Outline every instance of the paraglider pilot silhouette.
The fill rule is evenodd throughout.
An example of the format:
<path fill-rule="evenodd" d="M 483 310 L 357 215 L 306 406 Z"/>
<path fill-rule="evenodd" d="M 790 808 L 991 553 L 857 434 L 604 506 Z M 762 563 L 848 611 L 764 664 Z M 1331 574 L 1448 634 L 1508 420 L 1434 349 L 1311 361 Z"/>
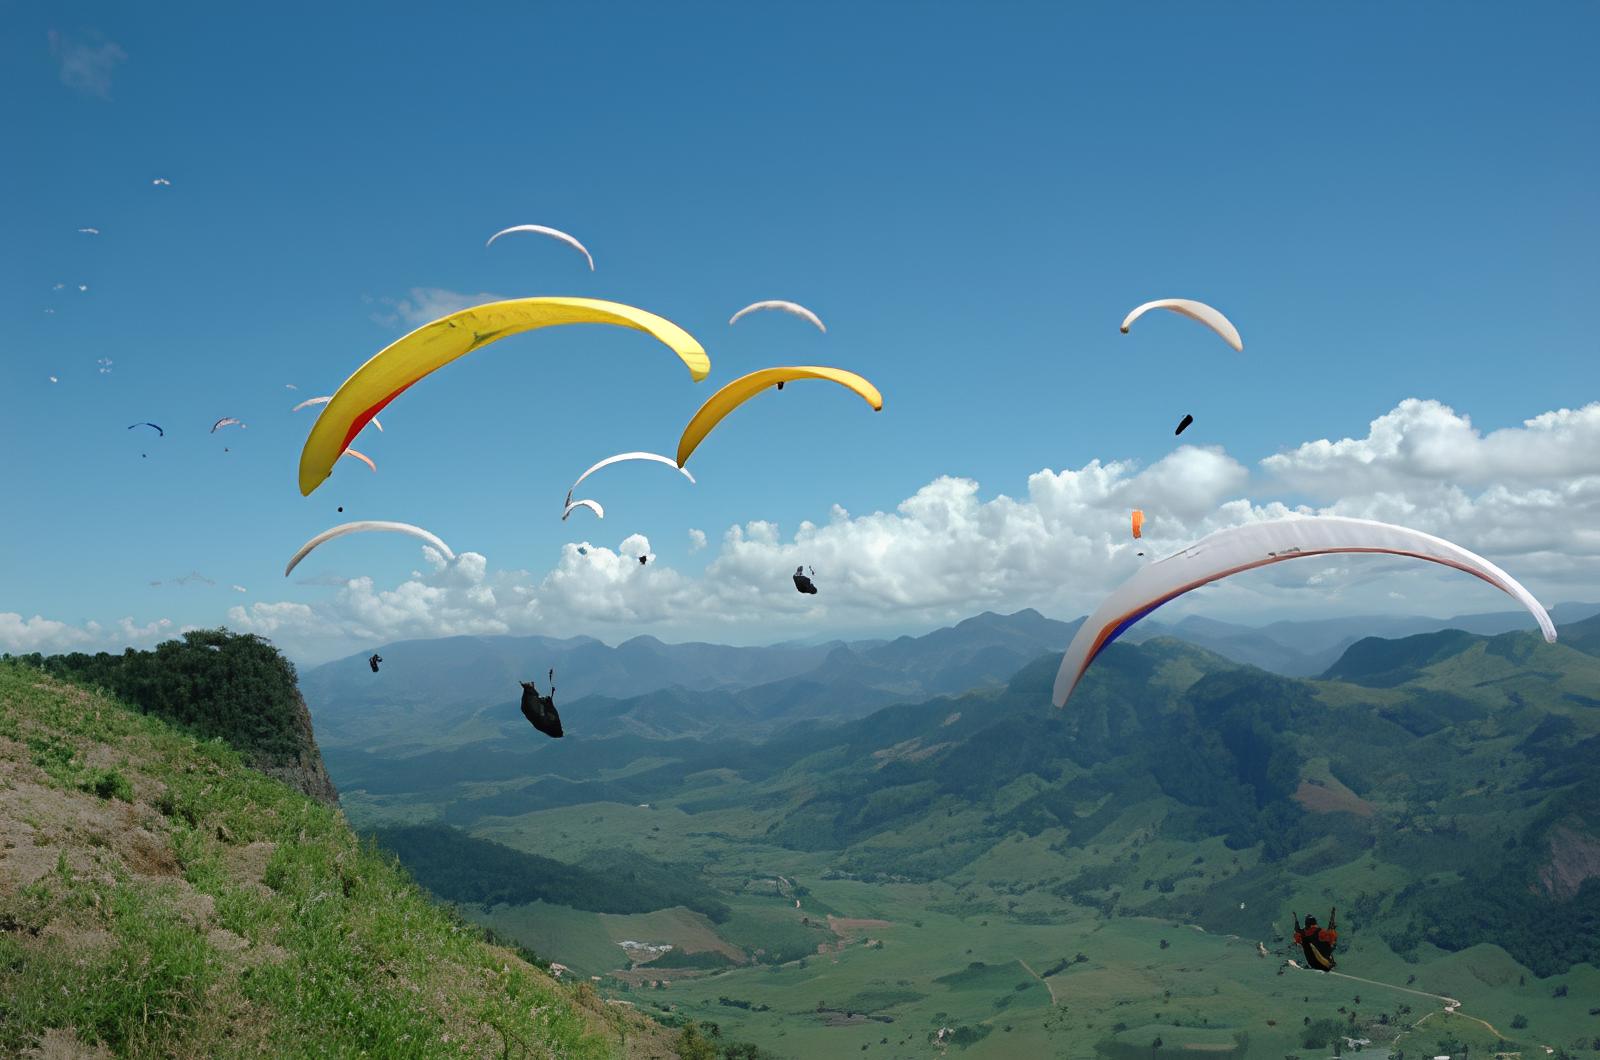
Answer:
<path fill-rule="evenodd" d="M 379 672 L 379 665 L 383 660 L 381 656 L 374 652 L 368 660 L 371 671 L 375 673 Z"/>
<path fill-rule="evenodd" d="M 554 704 L 555 684 L 554 686 L 553 668 L 549 671 L 550 691 L 549 696 L 541 696 L 532 682 L 525 681 L 521 682 L 523 690 L 521 701 L 521 710 L 524 716 L 536 730 L 553 738 L 560 738 L 564 735 L 560 719 Z"/>
<path fill-rule="evenodd" d="M 1328 926 L 1322 929 L 1314 916 L 1308 916 L 1302 929 L 1298 916 L 1294 915 L 1295 930 L 1294 941 L 1302 946 L 1308 967 L 1317 970 L 1330 971 L 1337 965 L 1332 956 L 1337 940 L 1335 917 L 1336 910 L 1331 908 Z"/>
<path fill-rule="evenodd" d="M 803 566 L 797 566 L 793 579 L 796 589 L 803 594 L 817 594 L 818 590 L 811 579 L 807 577 Z M 813 568 L 811 572 L 813 578 L 815 573 Z"/>

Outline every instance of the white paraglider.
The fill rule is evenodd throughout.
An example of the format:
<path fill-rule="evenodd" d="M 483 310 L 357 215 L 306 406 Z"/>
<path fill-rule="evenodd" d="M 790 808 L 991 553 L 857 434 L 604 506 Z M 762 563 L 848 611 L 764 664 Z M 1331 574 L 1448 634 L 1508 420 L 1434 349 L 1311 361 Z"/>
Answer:
<path fill-rule="evenodd" d="M 570 506 L 572 495 L 580 484 L 592 474 L 612 464 L 627 461 L 649 461 L 663 464 L 678 471 L 694 485 L 696 481 L 691 473 L 677 465 L 672 458 L 648 452 L 626 452 L 609 457 L 593 465 L 579 476 L 567 493 L 566 501 Z"/>
<path fill-rule="evenodd" d="M 307 407 L 326 404 L 331 400 L 331 395 L 310 398 L 303 401 L 292 408 L 290 412 L 297 412 Z M 370 422 L 382 433 L 383 429 L 375 415 Z"/>
<path fill-rule="evenodd" d="M 753 312 L 765 310 L 777 310 L 797 316 L 808 321 L 825 334 L 827 329 L 821 320 L 814 312 L 795 302 L 782 300 L 766 300 L 753 303 L 736 312 L 729 320 L 730 327 L 742 317 Z"/>
<path fill-rule="evenodd" d="M 356 459 L 366 464 L 373 472 L 377 471 L 376 466 L 372 459 L 359 451 L 348 448 L 344 452 L 344 456 Z"/>
<path fill-rule="evenodd" d="M 603 519 L 605 514 L 603 508 L 598 502 L 588 499 L 582 499 L 575 501 L 571 501 L 566 504 L 562 518 L 564 522 L 577 508 L 584 507 L 594 512 L 597 517 Z"/>
<path fill-rule="evenodd" d="M 486 248 L 503 235 L 524 232 L 545 235 L 565 243 L 583 254 L 587 260 L 591 271 L 595 270 L 594 262 L 591 254 L 583 244 L 570 234 L 554 228 L 533 224 L 524 224 L 507 228 L 493 234 L 486 243 Z"/>
<path fill-rule="evenodd" d="M 456 557 L 452 550 L 437 536 L 418 526 L 401 522 L 368 520 L 347 523 L 325 530 L 304 544 L 293 556 L 285 568 L 286 578 L 298 564 L 315 549 L 328 541 L 351 534 L 365 532 L 399 532 L 415 537 L 438 550 L 447 561 L 454 562 Z"/>
<path fill-rule="evenodd" d="M 1174 554 L 1143 567 L 1109 595 L 1083 623 L 1066 650 L 1054 684 L 1053 703 L 1063 707 L 1090 665 L 1123 632 L 1160 606 L 1192 590 L 1234 574 L 1286 560 L 1342 553 L 1388 554 L 1435 562 L 1471 574 L 1513 597 L 1533 615 L 1547 642 L 1554 643 L 1558 634 L 1548 613 L 1526 588 L 1488 560 L 1443 539 L 1393 524 L 1336 516 L 1313 516 L 1264 521 L 1218 531 Z"/>
<path fill-rule="evenodd" d="M 1219 311 L 1205 303 L 1188 299 L 1161 299 L 1142 304 L 1131 311 L 1119 327 L 1122 333 L 1127 334 L 1132 323 L 1152 309 L 1163 309 L 1182 315 L 1205 325 L 1221 337 L 1236 351 L 1242 352 L 1243 344 L 1239 333 L 1232 323 Z"/>

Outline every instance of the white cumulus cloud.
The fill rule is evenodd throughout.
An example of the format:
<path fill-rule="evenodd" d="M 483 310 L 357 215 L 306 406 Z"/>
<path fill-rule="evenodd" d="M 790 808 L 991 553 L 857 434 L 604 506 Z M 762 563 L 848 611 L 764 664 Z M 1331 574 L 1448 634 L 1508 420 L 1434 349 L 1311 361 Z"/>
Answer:
<path fill-rule="evenodd" d="M 810 633 L 916 632 L 988 609 L 1008 611 L 1030 606 L 1064 619 L 1083 614 L 1140 566 L 1218 529 L 1294 514 L 1334 514 L 1383 519 L 1448 538 L 1502 566 L 1547 602 L 1600 599 L 1600 468 L 1591 439 L 1598 407 L 1552 412 L 1486 435 L 1438 402 L 1406 401 L 1374 421 L 1367 438 L 1313 441 L 1261 461 L 1257 473 L 1221 448 L 1183 445 L 1149 466 L 1114 460 L 1033 472 L 1019 496 L 990 492 L 969 478 L 939 476 L 887 510 L 855 514 L 837 506 L 793 527 L 757 520 L 726 527 L 716 542 L 702 530 L 689 531 L 690 549 L 711 551 L 703 572 L 682 572 L 654 553 L 643 535 L 625 535 L 614 545 L 569 541 L 544 571 L 499 568 L 481 553 L 463 552 L 453 563 L 424 547 L 420 568 L 387 585 L 373 575 L 305 580 L 310 599 L 250 602 L 227 611 L 227 625 L 270 637 L 293 655 L 314 661 L 390 640 L 464 634 L 590 634 L 613 640 L 648 630 L 670 637 L 769 642 Z M 1475 580 L 1430 564 L 1367 556 L 1281 563 L 1212 585 L 1166 606 L 1159 617 L 1176 618 L 1189 611 L 1248 624 L 1284 617 L 1404 610 L 1441 617 L 1464 612 L 1514 609 L 1516 604 Z M 14 615 L 0 622 L 0 637 L 78 644 L 81 631 Z M 798 565 L 815 569 L 819 595 L 796 594 L 789 576 Z M 1145 511 L 1144 538 L 1130 538 L 1129 510 Z"/>
<path fill-rule="evenodd" d="M 51 54 L 58 61 L 61 83 L 87 95 L 109 100 L 113 69 L 128 57 L 119 45 L 108 41 L 96 44 L 89 44 L 74 40 L 52 29 L 48 35 Z"/>
<path fill-rule="evenodd" d="M 469 294 L 431 287 L 412 287 L 407 296 L 399 299 L 386 298 L 378 299 L 378 304 L 385 306 L 386 310 L 373 315 L 377 322 L 390 326 L 402 323 L 410 327 L 416 327 L 462 309 L 490 302 L 504 300 L 506 296 L 487 292 Z"/>

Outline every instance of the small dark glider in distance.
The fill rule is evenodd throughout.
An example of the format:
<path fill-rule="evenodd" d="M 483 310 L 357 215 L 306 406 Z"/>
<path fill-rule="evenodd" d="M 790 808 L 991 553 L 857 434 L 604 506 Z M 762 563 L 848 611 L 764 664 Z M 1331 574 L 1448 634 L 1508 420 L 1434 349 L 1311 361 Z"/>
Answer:
<path fill-rule="evenodd" d="M 525 681 L 521 682 L 523 689 L 520 708 L 524 716 L 537 731 L 553 738 L 561 738 L 564 734 L 560 719 L 554 704 L 555 689 L 552 668 L 549 672 L 551 687 L 549 696 L 541 696 L 532 682 Z"/>
<path fill-rule="evenodd" d="M 375 673 L 379 672 L 379 665 L 383 660 L 381 656 L 375 653 L 368 660 L 371 670 Z"/>
<path fill-rule="evenodd" d="M 805 567 L 797 566 L 793 579 L 797 591 L 804 594 L 816 595 L 818 591 L 811 578 L 805 574 Z M 814 569 L 810 573 L 814 577 Z"/>
<path fill-rule="evenodd" d="M 164 437 L 164 430 L 159 426 L 153 423 L 145 422 L 131 424 L 127 429 L 132 430 L 139 426 L 146 426 L 157 430 L 159 436 Z"/>
<path fill-rule="evenodd" d="M 1193 421 L 1193 415 L 1185 414 L 1175 431 L 1175 435 L 1181 435 L 1185 429 L 1189 427 Z"/>

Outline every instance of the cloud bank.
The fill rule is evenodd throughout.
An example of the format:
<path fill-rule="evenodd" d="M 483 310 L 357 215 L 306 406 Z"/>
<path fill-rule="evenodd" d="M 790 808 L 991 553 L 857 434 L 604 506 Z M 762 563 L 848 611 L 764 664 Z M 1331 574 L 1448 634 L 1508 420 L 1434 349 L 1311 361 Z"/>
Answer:
<path fill-rule="evenodd" d="M 728 527 L 715 544 L 691 530 L 687 554 L 707 549 L 703 570 L 681 570 L 653 555 L 648 539 L 635 534 L 613 544 L 578 540 L 564 545 L 554 566 L 542 572 L 494 567 L 482 553 L 465 552 L 452 564 L 424 548 L 427 569 L 387 587 L 368 576 L 339 579 L 332 592 L 313 601 L 261 601 L 229 608 L 227 625 L 270 637 L 296 656 L 317 660 L 394 639 L 470 634 L 540 633 L 618 638 L 649 630 L 668 637 L 768 642 L 813 632 L 913 631 L 988 609 L 1008 611 L 1030 606 L 1064 618 L 1082 614 L 1142 564 L 1218 529 L 1294 513 L 1348 515 L 1394 522 L 1448 538 L 1500 564 L 1548 603 L 1600 596 L 1600 404 L 1553 411 L 1485 436 L 1463 415 L 1435 401 L 1408 400 L 1371 422 L 1366 437 L 1313 440 L 1260 461 L 1253 470 L 1218 447 L 1182 446 L 1148 467 L 1117 460 L 1031 474 L 1023 496 L 984 495 L 978 481 L 940 476 L 889 510 L 855 515 L 835 505 L 823 520 L 788 529 L 760 520 Z M 1473 580 L 1423 563 L 1339 556 L 1283 564 L 1218 583 L 1169 606 L 1163 618 L 1194 609 L 1220 619 L 1252 620 L 1329 612 L 1413 611 L 1433 615 L 1514 609 L 1516 605 Z M 26 640 L 69 643 L 79 631 L 43 620 L 0 615 L 0 647 Z M 799 564 L 816 568 L 819 596 L 795 594 L 787 575 Z M 1127 512 L 1137 506 L 1147 514 L 1143 540 L 1131 540 Z"/>

